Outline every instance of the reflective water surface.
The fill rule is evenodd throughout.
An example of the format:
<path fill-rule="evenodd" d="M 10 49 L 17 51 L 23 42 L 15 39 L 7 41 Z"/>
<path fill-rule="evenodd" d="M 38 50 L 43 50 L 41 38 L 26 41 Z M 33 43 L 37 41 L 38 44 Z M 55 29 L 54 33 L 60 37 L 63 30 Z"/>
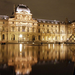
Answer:
<path fill-rule="evenodd" d="M 9 66 L 14 66 L 15 71 L 17 75 L 20 74 L 29 74 L 32 70 L 32 65 L 42 63 L 51 62 L 55 64 L 59 62 L 59 61 L 63 62 L 67 60 L 70 64 L 70 62 L 75 62 L 75 45 L 73 44 L 68 45 L 70 44 L 59 44 L 61 45 L 57 44 L 48 44 L 38 45 L 24 44 L 9 44 L 1 45 L 0 43 L 0 64 L 7 64 Z"/>

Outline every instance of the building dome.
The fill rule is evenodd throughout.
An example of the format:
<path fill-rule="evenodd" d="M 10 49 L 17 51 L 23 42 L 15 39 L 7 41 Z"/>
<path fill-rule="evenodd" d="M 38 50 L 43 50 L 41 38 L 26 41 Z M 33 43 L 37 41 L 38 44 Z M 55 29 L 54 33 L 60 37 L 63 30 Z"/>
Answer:
<path fill-rule="evenodd" d="M 30 13 L 30 9 L 25 5 L 21 4 L 19 4 L 16 10 L 18 12 L 22 12 L 23 11 L 29 13 Z"/>

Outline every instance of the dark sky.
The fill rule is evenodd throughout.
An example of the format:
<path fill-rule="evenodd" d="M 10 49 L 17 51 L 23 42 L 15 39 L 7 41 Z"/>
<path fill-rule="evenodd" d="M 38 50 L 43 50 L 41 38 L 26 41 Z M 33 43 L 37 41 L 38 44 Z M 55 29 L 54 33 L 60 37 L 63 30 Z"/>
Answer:
<path fill-rule="evenodd" d="M 13 6 L 15 3 L 17 7 L 18 4 L 23 4 L 27 5 L 30 9 L 32 14 L 33 14 L 33 18 L 45 19 L 54 20 L 64 21 L 66 17 L 67 18 L 69 19 L 67 20 L 72 20 L 70 21 L 75 20 L 75 0 L 0 0 L 0 15 L 3 15 L 1 14 L 5 15 L 9 15 L 10 16 L 13 11 Z"/>

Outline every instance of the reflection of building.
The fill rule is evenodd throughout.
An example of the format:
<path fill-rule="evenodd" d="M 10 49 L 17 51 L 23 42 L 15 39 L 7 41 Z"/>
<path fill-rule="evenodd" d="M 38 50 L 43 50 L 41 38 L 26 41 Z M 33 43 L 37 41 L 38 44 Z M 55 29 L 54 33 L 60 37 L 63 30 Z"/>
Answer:
<path fill-rule="evenodd" d="M 33 41 L 38 42 L 42 42 L 40 41 L 44 42 L 48 42 L 46 41 L 51 42 L 63 42 L 67 41 L 72 34 L 73 33 L 75 33 L 75 30 L 74 25 L 75 23 L 73 23 L 72 24 L 67 21 L 67 20 L 64 22 L 62 22 L 54 20 L 37 19 L 32 18 L 32 15 L 29 8 L 25 5 L 21 4 L 19 4 L 16 9 L 16 13 L 15 11 L 15 7 L 14 9 L 14 13 L 8 20 L 8 17 L 6 16 L 2 18 L 2 17 L 1 15 L 0 26 L 0 42 L 2 41 L 14 43 L 17 42 L 15 43 L 22 42 L 31 41 L 31 42 Z"/>
<path fill-rule="evenodd" d="M 32 70 L 32 65 L 33 65 L 40 61 L 53 61 L 51 62 L 55 61 L 54 62 L 63 61 L 67 61 L 70 60 L 68 61 L 72 60 L 74 63 L 75 61 L 75 56 L 73 52 L 70 50 L 75 50 L 75 47 L 74 49 L 75 46 L 68 46 L 70 45 L 60 44 L 62 45 L 55 44 L 51 44 L 39 46 L 29 46 L 25 44 L 11 44 L 1 45 L 0 43 L 0 64 L 3 63 L 1 64 L 6 63 L 9 65 L 7 66 L 14 66 L 15 67 L 15 71 L 17 74 L 21 73 L 26 74 L 30 73 Z"/>
<path fill-rule="evenodd" d="M 27 47 L 26 45 L 20 44 L 19 45 L 17 44 L 13 45 L 15 44 L 11 45 L 8 47 L 8 65 L 11 66 L 15 66 L 15 71 L 17 74 L 24 73 L 22 74 L 27 74 L 31 72 L 32 68 L 30 67 L 34 64 L 37 63 L 37 54 L 35 49 L 32 48 L 34 47 Z"/>

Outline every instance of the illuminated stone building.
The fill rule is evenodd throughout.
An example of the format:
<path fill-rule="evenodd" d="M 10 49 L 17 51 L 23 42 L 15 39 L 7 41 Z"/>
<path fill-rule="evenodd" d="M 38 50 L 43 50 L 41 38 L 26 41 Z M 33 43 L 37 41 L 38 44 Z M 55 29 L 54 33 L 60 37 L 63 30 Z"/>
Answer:
<path fill-rule="evenodd" d="M 70 23 L 66 20 L 65 22 L 61 22 L 56 20 L 52 20 L 38 19 L 32 18 L 32 14 L 30 10 L 26 5 L 20 4 L 15 8 L 14 6 L 14 12 L 12 16 L 8 18 L 6 15 L 5 17 L 0 19 L 0 42 L 16 43 L 22 42 L 24 43 L 31 42 L 29 43 L 35 42 L 42 43 L 40 42 L 44 43 L 48 43 L 63 42 L 67 42 L 65 41 L 69 42 L 70 36 L 75 33 L 75 29 L 74 27 L 75 23 Z M 75 41 L 74 37 L 73 40 Z M 72 42 L 71 40 L 70 42 Z"/>

